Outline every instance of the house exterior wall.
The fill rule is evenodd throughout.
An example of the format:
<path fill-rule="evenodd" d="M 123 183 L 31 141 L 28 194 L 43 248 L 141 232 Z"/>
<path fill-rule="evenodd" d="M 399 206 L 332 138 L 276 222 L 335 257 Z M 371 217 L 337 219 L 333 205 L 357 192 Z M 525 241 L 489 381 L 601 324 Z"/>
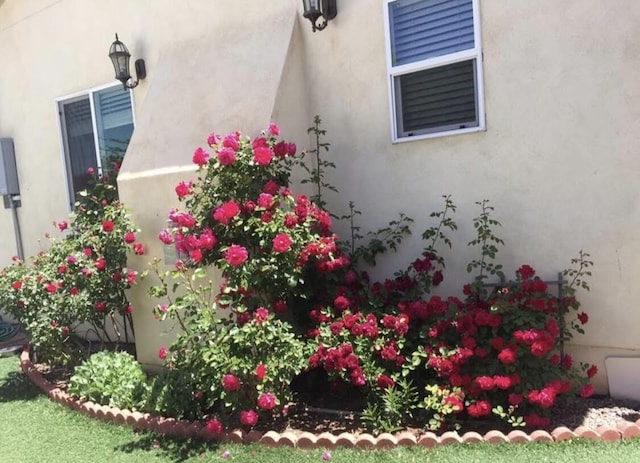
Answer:
<path fill-rule="evenodd" d="M 289 16 L 295 24 L 287 51 L 278 46 L 264 52 L 275 60 L 285 60 L 289 85 L 270 89 L 276 97 L 264 114 L 263 127 L 272 115 L 302 148 L 307 140 L 303 133 L 290 134 L 285 129 L 298 131 L 305 111 L 310 126 L 314 114 L 321 114 L 331 144 L 330 159 L 338 165 L 330 180 L 341 192 L 328 200 L 339 215 L 351 199 L 363 214 L 359 218 L 362 230 L 377 230 L 402 211 L 415 219 L 414 235 L 398 252 L 382 259 L 371 275 L 382 278 L 407 265 L 422 249 L 419 235 L 427 225 L 429 212 L 440 209 L 442 194 L 451 194 L 458 207 L 453 252 L 443 250 L 448 263 L 442 294 L 459 294 L 461 285 L 469 279 L 464 265 L 479 254 L 465 245 L 474 237 L 471 219 L 479 213 L 475 202 L 489 198 L 503 227 L 497 231 L 507 245 L 497 256 L 509 275 L 524 262 L 536 268 L 541 277 L 552 280 L 582 248 L 595 262 L 590 292 L 578 295 L 590 319 L 586 336 L 578 336 L 571 347 L 577 359 L 595 363 L 601 370 L 596 383 L 601 392 L 607 389 L 604 359 L 607 355 L 640 355 L 640 284 L 639 195 L 635 180 L 639 168 L 640 124 L 640 5 L 634 0 L 601 1 L 597 0 L 480 1 L 486 119 L 486 131 L 393 144 L 391 138 L 383 1 L 338 0 L 338 15 L 323 32 L 312 33 L 298 0 L 273 0 L 256 9 L 254 0 L 184 1 L 66 0 L 6 0 L 0 4 L 0 55 L 6 64 L 0 74 L 0 136 L 14 138 L 22 196 L 20 216 L 26 255 L 39 251 L 38 237 L 68 212 L 55 99 L 111 82 L 113 74 L 106 53 L 116 31 L 135 57 L 146 59 L 148 76 L 134 92 L 136 118 L 151 131 L 155 119 L 145 108 L 171 113 L 172 107 L 156 108 L 148 99 L 161 84 L 166 92 L 207 94 L 205 87 L 221 83 L 176 72 L 173 86 L 158 64 L 176 44 L 201 43 L 210 36 L 212 49 L 225 47 L 247 31 L 242 27 L 273 27 L 260 17 Z M 189 177 L 189 156 L 209 132 L 232 129 L 212 126 L 204 113 L 174 124 L 191 126 L 178 137 L 171 133 L 171 150 L 156 150 L 157 163 L 168 170 L 160 182 L 163 187 Z M 141 322 L 136 331 L 148 341 L 144 356 L 149 364 L 157 347 L 148 303 L 141 291 L 133 297 Z M 0 263 L 7 264 L 15 249 L 10 211 L 0 208 Z M 148 210 L 138 206 L 134 213 L 140 227 L 153 227 L 163 219 L 157 215 L 171 207 L 170 191 Z M 125 175 L 120 183 L 130 197 L 141 194 L 146 180 L 129 184 Z M 251 113 L 253 102 L 239 100 L 233 114 L 236 122 L 239 107 Z M 235 32 L 216 36 L 216 28 L 235 23 Z M 259 118 L 252 118 L 241 130 L 256 133 Z M 197 55 L 184 50 L 184 60 L 192 70 Z M 130 148 L 126 164 L 136 166 L 136 151 Z M 286 108 L 301 100 L 294 118 Z M 152 240 L 158 230 L 144 230 L 144 237 Z M 175 149 L 181 145 L 184 162 L 177 160 Z M 133 147 L 138 137 L 150 137 L 149 133 L 134 133 Z M 342 235 L 349 230 L 339 223 Z"/>

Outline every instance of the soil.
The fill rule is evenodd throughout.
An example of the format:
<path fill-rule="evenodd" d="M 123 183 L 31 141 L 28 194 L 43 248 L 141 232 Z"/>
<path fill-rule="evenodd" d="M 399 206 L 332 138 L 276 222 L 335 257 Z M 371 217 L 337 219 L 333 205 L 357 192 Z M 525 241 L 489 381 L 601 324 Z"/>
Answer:
<path fill-rule="evenodd" d="M 264 428 L 256 428 L 264 432 L 271 430 L 279 432 L 287 431 L 320 433 L 329 432 L 335 435 L 345 432 L 359 434 L 367 430 L 360 417 L 360 411 L 364 404 L 363 399 L 352 391 L 342 396 L 307 393 L 298 395 L 298 403 L 289 405 L 287 415 L 279 417 Z M 606 425 L 614 426 L 621 421 L 635 421 L 640 419 L 640 402 L 630 400 L 614 399 L 608 396 L 594 396 L 588 399 L 577 398 L 572 404 L 553 408 L 552 423 L 545 429 L 549 431 L 561 426 L 573 429 L 582 426 L 593 429 Z M 496 429 L 508 432 L 513 429 L 508 424 L 498 420 L 469 420 L 462 422 L 460 432 L 475 431 L 481 434 Z M 36 368 L 41 372 L 46 379 L 64 391 L 72 374 L 67 369 L 51 369 L 47 364 L 36 364 Z M 426 430 L 418 422 L 405 429 L 418 435 Z M 447 431 L 442 428 L 440 432 Z"/>

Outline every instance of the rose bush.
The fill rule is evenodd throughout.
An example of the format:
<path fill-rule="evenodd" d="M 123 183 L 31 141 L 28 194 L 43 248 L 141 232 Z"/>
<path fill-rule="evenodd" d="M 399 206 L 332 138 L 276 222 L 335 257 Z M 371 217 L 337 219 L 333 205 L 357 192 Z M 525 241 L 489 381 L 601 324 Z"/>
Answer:
<path fill-rule="evenodd" d="M 184 207 L 169 213 L 170 226 L 158 235 L 167 246 L 175 246 L 181 256 L 172 271 L 161 270 L 158 262 L 153 266 L 160 283 L 151 289 L 151 296 L 162 299 L 156 309 L 156 317 L 176 319 L 183 330 L 174 344 L 159 351 L 175 384 L 183 385 L 182 406 L 165 407 L 165 412 L 201 418 L 251 427 L 283 410 L 292 393 L 288 386 L 301 371 L 325 372 L 330 390 L 355 388 L 368 401 L 363 418 L 376 430 L 394 430 L 415 419 L 431 429 L 456 426 L 459 421 L 495 416 L 515 425 L 544 426 L 553 407 L 578 395 L 587 396 L 593 391 L 587 380 L 598 372 L 594 365 L 575 369 L 563 346 L 588 320 L 588 314 L 570 315 L 580 308 L 575 296 L 576 288 L 588 288 L 584 280 L 592 264 L 583 253 L 563 275 L 562 297 L 558 298 L 528 265 L 517 269 L 515 280 L 495 286 L 487 284 L 487 277 L 505 277 L 501 265 L 494 262 L 502 240 L 493 233 L 499 225 L 487 201 L 481 201 L 481 214 L 472 221 L 477 235 L 469 244 L 480 249 L 480 257 L 467 266 L 477 276 L 458 296 L 444 297 L 431 293 L 444 279 L 445 258 L 439 253 L 442 245 L 452 247 L 447 234 L 458 229 L 451 216 L 457 208 L 446 195 L 443 210 L 430 215 L 436 222 L 421 235 L 426 244 L 419 258 L 384 282 L 372 282 L 356 264 L 363 261 L 374 265 L 377 254 L 397 247 L 409 231 L 410 218 L 402 215 L 388 227 L 367 236 L 370 242 L 356 246 L 355 208 L 350 204 L 351 243 L 341 243 L 332 229 L 331 214 L 325 210 L 322 190 L 336 191 L 321 178 L 325 170 L 306 168 L 317 188 L 316 203 L 303 195 L 295 195 L 289 183 L 290 172 L 299 162 L 294 145 L 278 139 L 279 129 L 274 125 L 254 140 L 235 132 L 225 136 L 209 135 L 207 149 L 197 148 L 192 159 L 198 168 L 195 180 L 179 182 L 175 192 Z M 213 264 L 222 273 L 222 284 L 216 288 L 204 269 Z M 317 142 L 315 154 L 328 145 Z M 316 126 L 310 130 L 317 135 L 324 133 Z M 331 163 L 318 161 L 316 166 L 329 167 Z"/>
<path fill-rule="evenodd" d="M 89 189 L 80 193 L 69 222 L 61 221 L 53 224 L 57 229 L 54 235 L 46 234 L 47 247 L 27 262 L 14 259 L 15 263 L 0 271 L 0 306 L 24 327 L 40 359 L 54 363 L 67 364 L 77 363 L 84 357 L 76 330 L 85 322 L 100 342 L 130 342 L 133 338 L 133 326 L 131 320 L 132 306 L 127 299 L 125 291 L 136 283 L 137 273 L 127 266 L 127 254 L 144 254 L 143 246 L 135 240 L 136 230 L 123 205 L 118 200 L 115 178 L 117 167 L 111 174 L 100 178 L 93 174 Z"/>

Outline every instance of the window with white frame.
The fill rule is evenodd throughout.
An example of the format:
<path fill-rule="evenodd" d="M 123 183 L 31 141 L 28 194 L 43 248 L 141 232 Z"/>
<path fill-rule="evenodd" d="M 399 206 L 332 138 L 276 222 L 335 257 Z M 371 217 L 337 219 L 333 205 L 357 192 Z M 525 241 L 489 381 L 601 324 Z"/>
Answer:
<path fill-rule="evenodd" d="M 482 82 L 482 57 L 479 26 L 479 0 L 385 0 L 385 14 L 387 45 L 387 56 L 393 139 L 397 141 L 432 137 L 446 134 L 470 132 L 484 129 L 484 108 Z"/>
<path fill-rule="evenodd" d="M 121 84 L 98 88 L 58 100 L 58 110 L 67 177 L 67 185 L 71 205 L 75 202 L 78 193 L 87 187 L 90 176 L 89 172 L 91 168 L 100 175 L 107 175 L 115 164 L 122 161 L 134 129 L 132 97 L 130 89 L 124 90 Z"/>

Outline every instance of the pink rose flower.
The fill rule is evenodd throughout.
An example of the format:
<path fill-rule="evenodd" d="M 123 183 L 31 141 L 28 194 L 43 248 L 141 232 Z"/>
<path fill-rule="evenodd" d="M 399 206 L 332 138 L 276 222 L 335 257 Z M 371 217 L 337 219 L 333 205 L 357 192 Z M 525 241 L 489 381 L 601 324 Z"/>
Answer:
<path fill-rule="evenodd" d="M 161 360 L 165 360 L 167 356 L 167 350 L 165 346 L 164 346 L 159 349 L 158 356 Z"/>
<path fill-rule="evenodd" d="M 158 234 L 158 239 L 167 245 L 171 244 L 174 242 L 173 237 L 170 232 L 169 230 L 165 229 Z"/>
<path fill-rule="evenodd" d="M 218 160 L 221 165 L 226 167 L 232 165 L 236 162 L 236 158 L 235 151 L 230 148 L 223 148 L 217 151 L 217 156 Z"/>
<path fill-rule="evenodd" d="M 176 186 L 175 191 L 177 195 L 180 199 L 191 194 L 191 190 L 192 182 L 187 183 L 183 181 L 182 181 Z"/>
<path fill-rule="evenodd" d="M 207 143 L 209 146 L 213 146 L 218 144 L 219 142 L 220 144 L 221 139 L 220 135 L 219 135 L 215 133 L 211 133 L 207 138 Z"/>
<path fill-rule="evenodd" d="M 258 206 L 266 209 L 271 208 L 273 201 L 273 197 L 271 194 L 265 193 L 261 193 L 258 198 L 257 203 Z"/>
<path fill-rule="evenodd" d="M 60 231 L 63 231 L 68 228 L 68 223 L 65 221 L 62 221 L 58 222 L 58 227 Z"/>
<path fill-rule="evenodd" d="M 192 160 L 194 164 L 198 165 L 200 167 L 204 166 L 208 161 L 209 159 L 209 154 L 201 148 L 199 148 L 194 152 Z"/>
<path fill-rule="evenodd" d="M 279 233 L 273 240 L 273 251 L 276 253 L 281 253 L 289 251 L 291 247 L 292 243 L 291 238 L 285 233 Z"/>
<path fill-rule="evenodd" d="M 236 245 L 231 245 L 228 249 L 225 254 L 225 261 L 232 266 L 236 267 L 242 265 L 248 258 L 248 252 L 244 247 Z"/>
<path fill-rule="evenodd" d="M 261 324 L 269 318 L 269 314 L 268 310 L 263 307 L 260 307 L 255 310 L 254 315 L 254 319 L 259 326 Z"/>
<path fill-rule="evenodd" d="M 253 161 L 257 164 L 261 166 L 267 166 L 270 164 L 273 157 L 273 153 L 270 148 L 266 147 L 258 146 L 260 147 L 254 148 L 254 154 Z"/>
<path fill-rule="evenodd" d="M 228 148 L 229 148 L 235 152 L 238 150 L 239 146 L 238 137 L 235 135 L 227 135 L 223 140 L 223 147 Z"/>
<path fill-rule="evenodd" d="M 134 233 L 132 232 L 128 232 L 124 235 L 124 239 L 125 243 L 130 244 L 134 242 L 135 242 L 136 238 Z"/>
<path fill-rule="evenodd" d="M 268 132 L 270 135 L 275 136 L 277 137 L 280 133 L 280 130 L 277 124 L 273 123 L 270 123 L 269 125 Z"/>

